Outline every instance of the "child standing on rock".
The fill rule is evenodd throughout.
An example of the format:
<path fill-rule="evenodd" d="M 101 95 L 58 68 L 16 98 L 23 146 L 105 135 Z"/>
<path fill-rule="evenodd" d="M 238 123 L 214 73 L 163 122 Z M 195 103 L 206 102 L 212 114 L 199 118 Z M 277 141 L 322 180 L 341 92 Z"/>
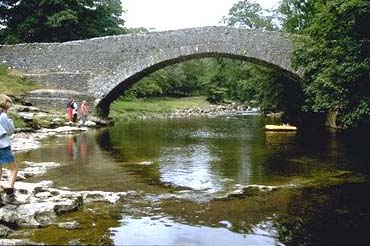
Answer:
<path fill-rule="evenodd" d="M 14 133 L 15 129 L 14 124 L 12 120 L 8 118 L 7 114 L 7 110 L 11 107 L 12 101 L 9 97 L 3 94 L 0 94 L 0 179 L 2 176 L 2 166 L 7 165 L 10 170 L 9 181 L 9 187 L 4 188 L 5 193 L 4 200 L 5 203 L 12 203 L 16 200 L 14 192 L 14 185 L 16 178 L 18 170 L 17 164 L 16 164 L 14 156 L 11 150 L 11 143 L 10 136 Z M 0 196 L 0 205 L 2 202 Z"/>

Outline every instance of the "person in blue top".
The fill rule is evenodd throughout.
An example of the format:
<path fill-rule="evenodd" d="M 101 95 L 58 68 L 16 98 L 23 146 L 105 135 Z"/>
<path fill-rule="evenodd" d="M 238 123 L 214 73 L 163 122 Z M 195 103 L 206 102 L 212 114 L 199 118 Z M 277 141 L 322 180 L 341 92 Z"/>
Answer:
<path fill-rule="evenodd" d="M 18 170 L 18 167 L 15 161 L 15 158 L 11 150 L 11 143 L 10 136 L 14 133 L 15 129 L 14 124 L 12 120 L 8 118 L 7 114 L 7 110 L 11 107 L 12 101 L 9 97 L 3 94 L 0 94 L 0 177 L 2 177 L 2 166 L 7 165 L 10 170 L 9 181 L 9 187 L 4 188 L 5 194 L 4 198 L 0 196 L 0 204 L 7 203 L 15 203 L 16 199 L 14 192 L 14 186 Z"/>

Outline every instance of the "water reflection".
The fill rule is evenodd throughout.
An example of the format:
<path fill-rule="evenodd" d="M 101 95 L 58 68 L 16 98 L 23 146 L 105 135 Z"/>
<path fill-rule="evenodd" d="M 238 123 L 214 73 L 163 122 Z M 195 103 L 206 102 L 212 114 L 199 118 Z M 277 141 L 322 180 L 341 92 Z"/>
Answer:
<path fill-rule="evenodd" d="M 67 154 L 70 160 L 76 161 L 77 160 L 82 161 L 86 161 L 88 157 L 88 150 L 87 133 L 82 133 L 78 135 L 68 135 L 67 138 L 67 145 L 66 143 L 67 150 Z"/>
<path fill-rule="evenodd" d="M 192 145 L 182 148 L 164 148 L 159 155 L 159 165 L 160 179 L 164 182 L 168 182 L 176 186 L 188 187 L 194 190 L 201 190 L 213 193 L 222 189 L 221 188 L 220 177 L 216 176 L 212 169 L 211 164 L 215 159 L 207 148 L 207 146 L 201 145 Z"/>

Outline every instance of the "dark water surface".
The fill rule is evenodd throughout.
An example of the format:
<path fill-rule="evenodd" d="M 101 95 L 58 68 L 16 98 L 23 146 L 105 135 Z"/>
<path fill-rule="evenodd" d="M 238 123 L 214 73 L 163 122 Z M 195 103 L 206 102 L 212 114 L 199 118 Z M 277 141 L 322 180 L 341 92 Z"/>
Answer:
<path fill-rule="evenodd" d="M 96 222 L 104 225 L 101 231 L 94 233 L 94 227 L 86 226 L 84 233 L 71 232 L 69 237 L 51 240 L 50 235 L 62 232 L 49 228 L 35 232 L 32 240 L 50 243 L 67 243 L 74 238 L 83 243 L 102 243 L 90 235 L 108 232 L 106 242 L 121 245 L 369 245 L 369 187 L 368 179 L 369 157 L 369 136 L 364 133 L 333 134 L 321 130 L 293 133 L 268 133 L 262 129 L 267 120 L 261 116 L 239 116 L 210 118 L 151 120 L 120 123 L 110 128 L 71 136 L 50 138 L 41 149 L 18 154 L 18 160 L 28 160 L 37 162 L 56 161 L 63 165 L 32 181 L 53 180 L 55 187 L 67 187 L 77 190 L 132 191 L 132 195 L 127 197 L 118 208 L 105 208 L 103 215 Z M 257 189 L 237 196 L 227 196 L 232 192 L 248 185 L 276 186 L 274 191 L 261 192 Z M 78 211 L 80 220 L 86 221 L 90 214 Z"/>

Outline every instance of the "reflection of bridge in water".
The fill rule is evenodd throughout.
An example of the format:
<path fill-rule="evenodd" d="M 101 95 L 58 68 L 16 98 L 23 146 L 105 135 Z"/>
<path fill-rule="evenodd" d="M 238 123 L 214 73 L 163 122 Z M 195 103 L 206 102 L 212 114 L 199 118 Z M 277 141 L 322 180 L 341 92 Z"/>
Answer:
<path fill-rule="evenodd" d="M 62 43 L 44 43 L 22 44 L 12 46 L 4 45 L 0 47 L 0 59 L 9 67 L 19 70 L 32 79 L 42 84 L 44 88 L 54 88 L 53 92 L 45 91 L 36 95 L 46 98 L 53 97 L 54 101 L 58 99 L 64 100 L 69 95 L 73 94 L 92 101 L 102 115 L 108 115 L 110 104 L 133 84 L 151 73 L 168 65 L 192 59 L 210 57 L 224 57 L 240 59 L 274 68 L 287 75 L 298 79 L 299 73 L 292 69 L 290 63 L 290 56 L 292 48 L 291 37 L 287 34 L 277 32 L 255 31 L 225 27 L 205 27 L 143 34 L 131 34 L 116 36 L 112 36 Z M 47 102 L 50 107 L 51 102 L 48 98 Z"/>

